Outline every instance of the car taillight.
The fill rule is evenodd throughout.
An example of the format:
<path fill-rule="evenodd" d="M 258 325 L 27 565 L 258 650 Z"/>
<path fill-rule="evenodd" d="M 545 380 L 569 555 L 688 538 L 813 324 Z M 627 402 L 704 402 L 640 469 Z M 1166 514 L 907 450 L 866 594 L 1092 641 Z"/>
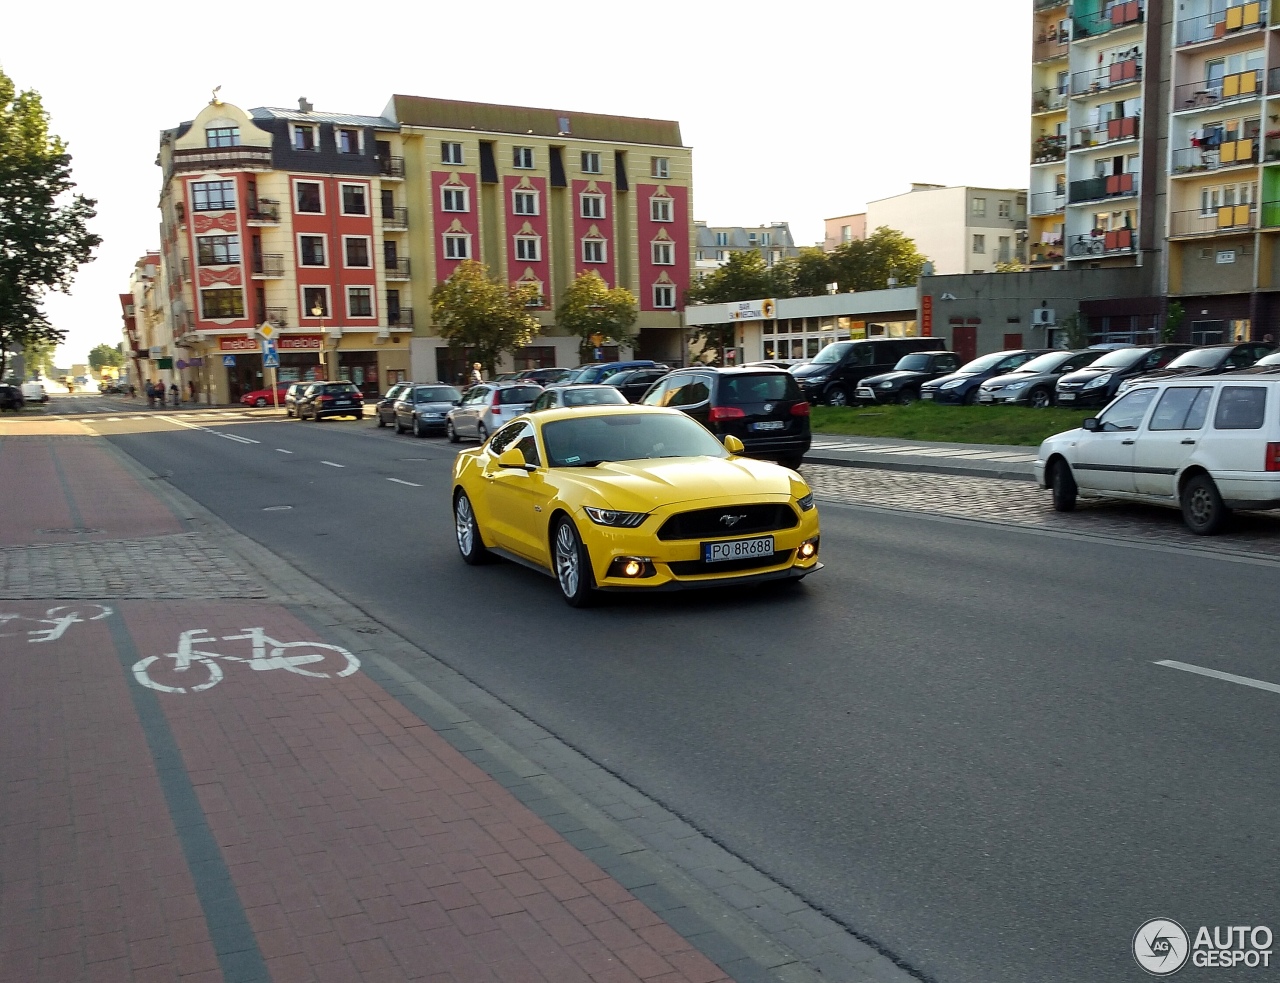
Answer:
<path fill-rule="evenodd" d="M 1280 472 L 1280 442 L 1270 442 L 1266 445 L 1265 462 L 1264 470 L 1270 472 Z"/>
<path fill-rule="evenodd" d="M 718 421 L 727 419 L 744 418 L 746 414 L 741 408 L 729 406 L 720 406 L 711 408 L 709 416 L 710 421 Z"/>
<path fill-rule="evenodd" d="M 792 405 L 790 412 L 792 416 L 810 416 L 810 403 L 803 401 Z"/>
<path fill-rule="evenodd" d="M 500 405 L 500 391 L 495 391 L 492 396 L 492 401 L 491 405 L 496 408 Z"/>
<path fill-rule="evenodd" d="M 323 395 L 319 397 L 319 402 L 327 403 L 333 401 L 334 397 L 330 395 Z"/>

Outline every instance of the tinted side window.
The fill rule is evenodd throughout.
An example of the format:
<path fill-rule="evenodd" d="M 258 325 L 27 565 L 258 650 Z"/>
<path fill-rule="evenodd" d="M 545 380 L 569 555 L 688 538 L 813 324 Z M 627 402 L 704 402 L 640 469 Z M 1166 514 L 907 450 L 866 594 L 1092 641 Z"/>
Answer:
<path fill-rule="evenodd" d="M 743 376 L 722 378 L 719 402 L 730 405 L 800 398 L 799 388 L 794 378 L 788 373 L 781 372 L 775 375 L 756 374 Z"/>
<path fill-rule="evenodd" d="M 513 446 L 522 452 L 527 465 L 540 465 L 540 459 L 535 435 L 531 427 L 526 426 Z"/>
<path fill-rule="evenodd" d="M 938 356 L 935 362 L 935 370 L 943 372 L 953 372 L 959 368 L 959 363 L 957 355 L 952 354 Z"/>
<path fill-rule="evenodd" d="M 1001 360 L 995 367 L 994 371 L 999 372 L 1006 372 L 1011 371 L 1026 362 L 1033 356 L 1028 353 L 1021 353 Z"/>
<path fill-rule="evenodd" d="M 530 429 L 526 424 L 521 423 L 509 425 L 498 431 L 491 440 L 489 447 L 491 453 L 499 455 L 521 436 L 523 432 Z"/>
<path fill-rule="evenodd" d="M 676 407 L 695 406 L 707 401 L 710 397 L 710 378 L 700 375 L 685 376 L 681 381 L 683 385 L 677 390 L 672 392 L 671 396 L 665 405 Z"/>
<path fill-rule="evenodd" d="M 531 403 L 541 392 L 540 387 L 530 386 L 517 386 L 500 390 L 500 403 L 504 405 Z"/>
<path fill-rule="evenodd" d="M 874 343 L 867 344 L 854 344 L 851 349 L 845 361 L 845 365 L 854 367 L 875 365 Z"/>
<path fill-rule="evenodd" d="M 1231 368 L 1239 368 L 1246 367 L 1253 364 L 1257 359 L 1251 346 L 1242 346 L 1231 352 L 1226 361 L 1226 365 Z"/>
<path fill-rule="evenodd" d="M 679 386 L 686 377 L 673 375 L 658 381 L 644 396 L 641 401 L 645 405 L 665 406 L 673 387 Z"/>
<path fill-rule="evenodd" d="M 1212 390 L 1207 387 L 1181 387 L 1167 389 L 1158 402 L 1148 428 L 1153 431 L 1182 430 L 1199 429 L 1203 424 L 1208 403 Z"/>
<path fill-rule="evenodd" d="M 1100 429 L 1107 432 L 1135 430 L 1140 424 L 1156 392 L 1154 388 L 1144 388 L 1130 392 L 1115 402 L 1098 418 L 1101 423 Z"/>
<path fill-rule="evenodd" d="M 1214 427 L 1219 430 L 1236 429 L 1259 429 L 1263 425 L 1266 397 L 1266 390 L 1260 387 L 1225 386 L 1222 390 L 1214 417 Z"/>

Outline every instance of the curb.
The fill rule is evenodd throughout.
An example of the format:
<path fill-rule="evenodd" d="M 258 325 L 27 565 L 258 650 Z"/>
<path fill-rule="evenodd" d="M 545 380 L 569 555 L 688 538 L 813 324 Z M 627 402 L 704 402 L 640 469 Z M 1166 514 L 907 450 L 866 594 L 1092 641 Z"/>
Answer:
<path fill-rule="evenodd" d="M 959 476 L 1035 482 L 1034 474 L 997 468 L 969 467 L 928 463 L 910 463 L 899 460 L 889 461 L 827 457 L 806 454 L 803 463 L 856 468 L 864 468 L 905 472 L 923 472 Z"/>

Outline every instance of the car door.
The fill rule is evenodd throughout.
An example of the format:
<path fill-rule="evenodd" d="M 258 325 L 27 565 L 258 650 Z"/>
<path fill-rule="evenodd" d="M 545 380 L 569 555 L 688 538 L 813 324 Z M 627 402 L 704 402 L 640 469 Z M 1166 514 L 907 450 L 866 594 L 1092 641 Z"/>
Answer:
<path fill-rule="evenodd" d="M 1074 447 L 1071 464 L 1079 488 L 1101 492 L 1134 492 L 1136 488 L 1133 474 L 1136 434 L 1157 391 L 1154 387 L 1145 386 L 1131 391 L 1108 406 L 1098 418 L 1098 430 L 1084 432 Z"/>
<path fill-rule="evenodd" d="M 711 394 L 715 379 L 709 374 L 700 372 L 687 374 L 681 379 L 682 385 L 672 393 L 666 405 L 680 410 L 712 429 L 711 412 Z"/>
<path fill-rule="evenodd" d="M 1134 470 L 1135 490 L 1140 493 L 1172 498 L 1176 496 L 1177 476 L 1195 451 L 1204 427 L 1213 391 L 1209 386 L 1174 386 L 1170 385 L 1160 396 L 1147 424 L 1139 431 L 1135 445 Z"/>
<path fill-rule="evenodd" d="M 455 416 L 455 429 L 458 433 L 474 437 L 478 432 L 477 427 L 481 411 L 489 395 L 490 390 L 486 385 L 474 386 L 468 391 L 458 412 Z"/>
<path fill-rule="evenodd" d="M 525 420 L 507 425 L 495 434 L 486 451 L 482 478 L 487 484 L 486 496 L 490 515 L 489 528 L 496 544 L 512 550 L 527 558 L 545 565 L 549 564 L 546 503 L 548 497 L 546 481 L 533 425 Z M 518 448 L 524 454 L 527 465 L 533 466 L 534 470 L 498 467 L 499 454 L 510 448 Z"/>

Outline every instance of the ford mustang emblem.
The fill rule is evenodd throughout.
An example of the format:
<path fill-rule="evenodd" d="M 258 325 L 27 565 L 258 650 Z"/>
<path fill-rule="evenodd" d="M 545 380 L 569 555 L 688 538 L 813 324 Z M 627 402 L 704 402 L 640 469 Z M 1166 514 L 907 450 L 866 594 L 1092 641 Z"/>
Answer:
<path fill-rule="evenodd" d="M 726 514 L 721 516 L 719 521 L 726 526 L 732 527 L 747 516 L 743 515 L 734 515 Z"/>

